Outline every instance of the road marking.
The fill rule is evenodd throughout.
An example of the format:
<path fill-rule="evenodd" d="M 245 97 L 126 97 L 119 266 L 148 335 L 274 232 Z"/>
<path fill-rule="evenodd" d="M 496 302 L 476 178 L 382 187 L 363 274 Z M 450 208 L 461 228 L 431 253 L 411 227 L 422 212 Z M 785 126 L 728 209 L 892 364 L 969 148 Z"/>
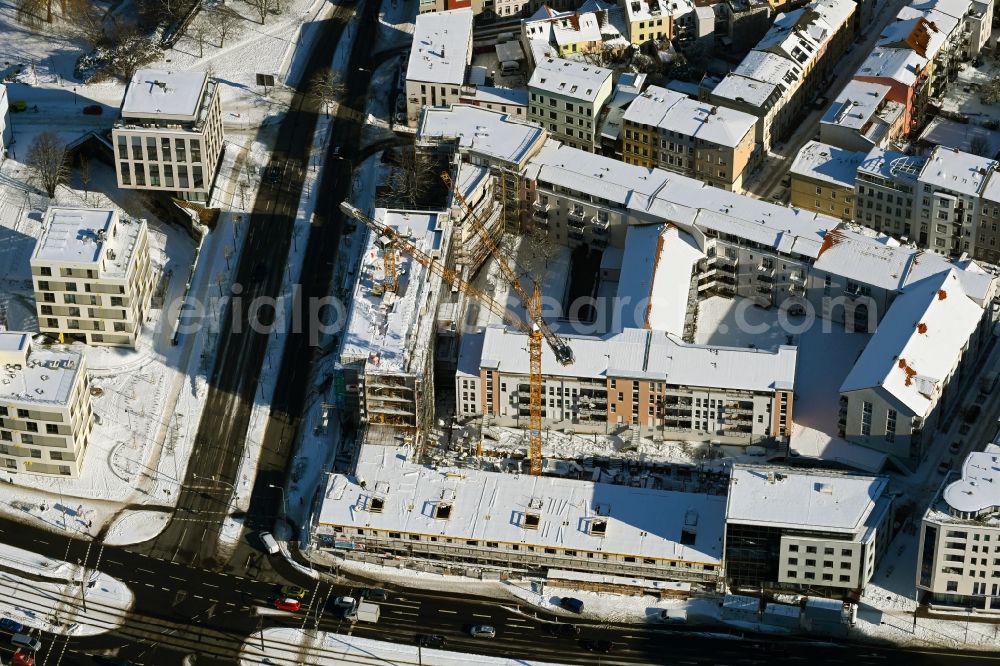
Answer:
<path fill-rule="evenodd" d="M 444 609 L 440 609 L 436 612 L 442 613 L 455 614 L 457 614 L 457 611 L 450 610 Z"/>
<path fill-rule="evenodd" d="M 483 618 L 492 619 L 492 615 L 487 614 L 483 614 L 473 613 L 472 616 L 475 617 L 479 617 Z"/>
<path fill-rule="evenodd" d="M 419 613 L 412 613 L 401 611 L 394 609 L 392 609 L 388 612 L 391 612 L 397 614 L 397 615 L 410 616 L 416 617 L 419 616 Z"/>
<path fill-rule="evenodd" d="M 174 576 L 170 575 L 172 576 L 167 576 L 171 579 L 183 582 L 187 582 L 185 578 Z"/>
<path fill-rule="evenodd" d="M 220 586 L 211 583 L 205 582 L 203 582 L 202 585 L 218 589 L 219 587 Z"/>
<path fill-rule="evenodd" d="M 137 567 L 136 570 L 155 575 L 155 572 L 151 570 L 141 568 Z"/>

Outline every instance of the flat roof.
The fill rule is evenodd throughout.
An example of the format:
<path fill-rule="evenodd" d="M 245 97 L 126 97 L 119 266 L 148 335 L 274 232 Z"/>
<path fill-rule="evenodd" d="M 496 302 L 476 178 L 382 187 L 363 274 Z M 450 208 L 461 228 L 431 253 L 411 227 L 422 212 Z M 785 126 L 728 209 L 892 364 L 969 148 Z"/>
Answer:
<path fill-rule="evenodd" d="M 962 463 L 961 478 L 947 485 L 942 494 L 944 500 L 955 511 L 977 514 L 989 510 L 1000 511 L 1000 445 L 992 443 L 986 446 L 983 452 L 971 452 Z"/>
<path fill-rule="evenodd" d="M 319 525 L 360 527 L 433 536 L 521 544 L 593 552 L 603 552 L 713 565 L 721 563 L 726 498 L 722 496 L 649 489 L 544 476 L 508 474 L 465 468 L 429 467 L 412 462 L 410 449 L 367 444 L 361 447 L 354 476 L 330 474 L 319 516 Z M 590 533 L 590 527 L 597 518 L 606 522 L 604 536 Z M 538 528 L 526 528 L 523 521 L 528 513 L 538 515 Z M 683 531 L 694 532 L 694 543 L 681 544 Z M 435 518 L 442 505 L 451 507 L 447 519 Z M 375 498 L 382 500 L 381 512 L 370 510 Z M 364 488 L 357 482 L 364 478 Z"/>
<path fill-rule="evenodd" d="M 791 166 L 790 173 L 828 183 L 843 188 L 853 189 L 856 177 L 857 168 L 866 157 L 866 153 L 858 151 L 851 151 L 817 141 L 811 140 L 800 149 Z"/>
<path fill-rule="evenodd" d="M 528 85 L 529 90 L 534 89 L 575 99 L 591 102 L 595 101 L 603 86 L 612 76 L 612 70 L 586 63 L 551 57 L 538 61 Z"/>
<path fill-rule="evenodd" d="M 835 125 L 860 131 L 869 122 L 883 103 L 891 88 L 883 84 L 852 79 L 847 84 L 828 109 L 822 118 L 821 123 Z"/>
<path fill-rule="evenodd" d="M 969 196 L 977 196 L 985 184 L 986 178 L 998 165 L 997 161 L 957 150 L 938 146 L 932 152 L 919 176 L 919 181 Z"/>
<path fill-rule="evenodd" d="M 429 293 L 433 295 L 441 279 L 430 276 L 425 268 L 404 252 L 396 251 L 397 291 L 376 295 L 373 288 L 384 281 L 385 270 L 382 250 L 378 246 L 378 236 L 369 232 L 360 265 L 341 349 L 341 361 L 347 365 L 365 360 L 373 369 L 385 372 L 408 372 L 411 359 L 425 352 L 415 340 L 420 330 L 421 310 Z M 391 210 L 378 208 L 373 217 L 398 233 L 424 252 L 433 255 L 444 252 L 445 228 L 449 218 L 446 212 Z"/>
<path fill-rule="evenodd" d="M 124 277 L 133 259 L 139 237 L 143 234 L 146 226 L 145 221 L 119 216 L 115 209 L 102 209 L 54 207 L 47 210 L 43 233 L 36 245 L 32 260 L 44 263 L 82 264 L 95 266 L 100 277 Z"/>
<path fill-rule="evenodd" d="M 995 204 L 1000 204 L 1000 171 L 994 171 L 989 177 L 986 185 L 983 189 L 982 194 L 983 199 L 991 202 Z"/>
<path fill-rule="evenodd" d="M 791 390 L 794 385 L 796 348 L 782 345 L 777 351 L 755 349 L 689 344 L 666 332 L 634 328 L 627 328 L 619 332 L 601 336 L 563 335 L 574 352 L 575 361 L 567 366 L 559 364 L 550 348 L 544 345 L 542 367 L 545 374 L 552 376 L 591 378 L 610 377 L 644 379 L 682 385 L 766 392 L 777 390 Z M 486 327 L 480 367 L 494 369 L 506 374 L 527 376 L 529 372 L 526 333 L 500 326 Z"/>
<path fill-rule="evenodd" d="M 68 403 L 78 374 L 83 367 L 83 358 L 80 352 L 61 346 L 38 348 L 30 344 L 30 333 L 20 332 L 0 331 L 0 349 L 6 358 L 25 353 L 25 362 L 13 363 L 0 367 L 0 401 L 19 404 L 62 405 Z"/>
<path fill-rule="evenodd" d="M 891 180 L 897 181 L 902 180 L 915 182 L 927 160 L 926 156 L 910 155 L 896 151 L 888 150 L 877 146 L 872 148 L 858 167 L 858 171 Z"/>
<path fill-rule="evenodd" d="M 416 18 L 406 76 L 407 80 L 459 86 L 464 83 L 466 67 L 471 57 L 473 13 L 470 7 L 456 10 L 418 14 Z"/>
<path fill-rule="evenodd" d="M 734 464 L 731 475 L 727 516 L 727 523 L 769 526 L 790 529 L 806 529 L 855 534 L 862 528 L 880 497 L 886 493 L 888 482 L 887 477 L 859 475 L 817 470 L 804 471 L 800 469 L 771 466 L 763 467 Z"/>
<path fill-rule="evenodd" d="M 656 126 L 720 145 L 735 147 L 754 129 L 758 117 L 745 112 L 692 99 L 681 93 L 655 86 L 651 86 L 629 104 L 623 119 L 636 123 Z"/>
<path fill-rule="evenodd" d="M 756 80 L 748 76 L 729 72 L 712 90 L 712 94 L 724 98 L 744 102 L 752 106 L 762 108 L 778 88 L 778 84 Z"/>
<path fill-rule="evenodd" d="M 128 86 L 121 107 L 122 114 L 129 116 L 195 116 L 200 104 L 202 92 L 208 77 L 206 72 L 186 71 L 179 72 L 151 69 L 140 69 L 134 73 Z"/>
<path fill-rule="evenodd" d="M 457 139 L 462 150 L 515 164 L 519 164 L 539 149 L 547 136 L 545 130 L 535 124 L 521 121 L 509 114 L 469 105 L 456 105 L 449 107 L 428 107 L 423 112 L 417 134 L 420 140 L 443 138 Z"/>
<path fill-rule="evenodd" d="M 477 86 L 473 96 L 474 100 L 497 104 L 507 104 L 526 107 L 528 104 L 529 95 L 526 89 L 518 89 L 501 87 Z"/>
<path fill-rule="evenodd" d="M 880 387 L 918 416 L 924 417 L 941 392 L 945 379 L 949 376 L 981 319 L 984 309 L 967 296 L 958 277 L 958 269 L 954 269 L 931 276 L 913 284 L 894 300 L 840 388 L 840 393 Z"/>

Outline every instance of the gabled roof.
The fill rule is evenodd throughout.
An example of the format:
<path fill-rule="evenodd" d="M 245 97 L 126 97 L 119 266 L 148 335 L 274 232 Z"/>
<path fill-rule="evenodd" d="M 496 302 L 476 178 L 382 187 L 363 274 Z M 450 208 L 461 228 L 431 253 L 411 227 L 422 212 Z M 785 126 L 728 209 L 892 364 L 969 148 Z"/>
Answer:
<path fill-rule="evenodd" d="M 840 388 L 841 393 L 880 387 L 918 417 L 924 417 L 940 395 L 944 381 L 955 366 L 966 344 L 978 325 L 984 310 L 966 295 L 955 268 L 913 284 L 896 298 Z"/>

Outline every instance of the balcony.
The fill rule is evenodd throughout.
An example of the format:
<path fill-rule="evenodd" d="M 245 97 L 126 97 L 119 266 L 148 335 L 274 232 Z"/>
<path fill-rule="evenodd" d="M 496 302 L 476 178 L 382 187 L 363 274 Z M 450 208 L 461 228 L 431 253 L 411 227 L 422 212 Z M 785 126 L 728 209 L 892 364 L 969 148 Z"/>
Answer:
<path fill-rule="evenodd" d="M 606 239 L 598 237 L 591 240 L 591 248 L 596 249 L 602 250 L 606 248 L 608 244 Z"/>
<path fill-rule="evenodd" d="M 761 263 L 756 268 L 759 276 L 768 276 L 773 277 L 775 269 L 773 264 L 769 264 Z"/>
<path fill-rule="evenodd" d="M 534 210 L 532 214 L 533 218 L 537 220 L 547 220 L 549 216 L 547 206 L 545 210 Z"/>
<path fill-rule="evenodd" d="M 584 241 L 584 236 L 582 231 L 576 230 L 570 230 L 567 235 L 570 240 L 577 241 Z"/>
<path fill-rule="evenodd" d="M 540 200 L 536 200 L 532 205 L 533 210 L 540 213 L 548 213 L 551 208 L 551 204 L 547 203 L 544 203 Z"/>
<path fill-rule="evenodd" d="M 584 229 L 584 224 L 583 220 L 577 219 L 572 217 L 568 220 L 567 224 L 570 228 L 580 230 Z"/>
<path fill-rule="evenodd" d="M 568 213 L 568 217 L 572 220 L 576 220 L 580 222 L 584 222 L 587 217 L 586 212 L 581 208 L 573 208 Z"/>
<path fill-rule="evenodd" d="M 589 222 L 594 233 L 607 233 L 611 222 L 607 219 L 602 220 L 596 215 L 589 218 Z"/>
<path fill-rule="evenodd" d="M 804 288 L 801 284 L 793 282 L 789 284 L 788 288 L 790 293 L 800 295 L 804 295 Z"/>

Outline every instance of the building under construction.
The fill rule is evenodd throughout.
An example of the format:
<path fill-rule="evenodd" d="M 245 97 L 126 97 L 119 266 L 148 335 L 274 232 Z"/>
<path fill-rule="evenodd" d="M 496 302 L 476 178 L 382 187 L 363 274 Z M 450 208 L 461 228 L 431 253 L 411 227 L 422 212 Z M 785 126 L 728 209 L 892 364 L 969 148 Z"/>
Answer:
<path fill-rule="evenodd" d="M 422 433 L 428 428 L 433 417 L 433 347 L 436 312 L 442 286 L 440 279 L 382 236 L 369 232 L 360 263 L 346 322 L 339 360 L 349 398 L 356 401 L 361 422 L 372 425 L 384 425 Z M 443 258 L 447 255 L 450 236 L 450 222 L 448 213 L 376 209 L 374 218 L 396 232 L 400 238 L 413 244 L 432 257 Z"/>

